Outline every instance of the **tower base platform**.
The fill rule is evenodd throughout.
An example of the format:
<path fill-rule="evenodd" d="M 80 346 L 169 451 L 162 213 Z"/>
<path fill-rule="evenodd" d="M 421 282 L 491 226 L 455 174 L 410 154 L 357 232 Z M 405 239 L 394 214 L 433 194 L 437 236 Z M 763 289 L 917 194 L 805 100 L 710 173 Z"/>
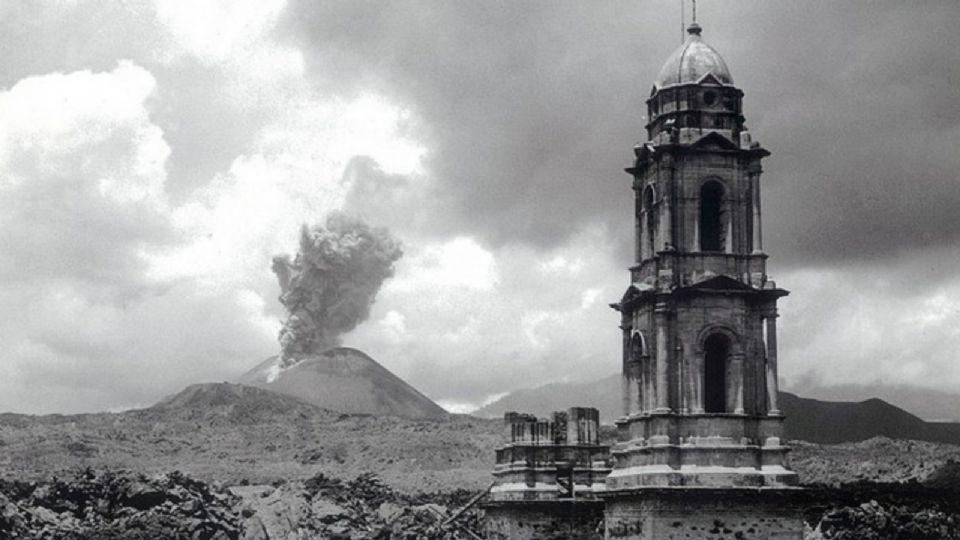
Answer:
<path fill-rule="evenodd" d="M 605 538 L 629 540 L 802 540 L 804 528 L 802 509 L 804 490 L 797 488 L 740 488 L 726 489 L 677 487 L 679 488 L 647 488 L 625 491 L 607 492 L 602 497 L 606 500 L 605 515 Z"/>

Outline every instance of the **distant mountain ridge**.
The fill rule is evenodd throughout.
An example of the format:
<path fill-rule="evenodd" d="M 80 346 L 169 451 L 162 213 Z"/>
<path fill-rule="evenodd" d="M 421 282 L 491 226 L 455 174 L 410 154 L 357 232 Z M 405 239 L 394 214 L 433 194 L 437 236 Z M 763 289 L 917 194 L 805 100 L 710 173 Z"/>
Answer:
<path fill-rule="evenodd" d="M 611 423 L 620 415 L 622 408 L 621 377 L 618 373 L 598 380 L 580 383 L 554 383 L 534 388 L 521 389 L 509 393 L 497 400 L 475 411 L 470 414 L 481 417 L 502 417 L 505 412 L 513 411 L 526 412 L 544 416 L 558 410 L 565 410 L 573 406 L 582 406 L 598 408 L 602 422 Z"/>
<path fill-rule="evenodd" d="M 388 370 L 366 354 L 356 349 L 341 347 L 328 350 L 300 361 L 292 367 L 281 369 L 277 356 L 269 358 L 239 378 L 239 384 L 253 386 L 295 397 L 322 408 L 349 414 L 368 414 L 380 416 L 396 416 L 414 419 L 442 419 L 448 415 L 447 411 Z"/>
<path fill-rule="evenodd" d="M 780 406 L 786 417 L 784 431 L 787 438 L 827 444 L 861 441 L 880 436 L 896 439 L 907 439 L 960 445 L 960 424 L 927 422 L 906 411 L 877 398 L 856 402 L 823 401 L 800 397 L 788 392 L 780 392 Z"/>
<path fill-rule="evenodd" d="M 790 392 L 810 398 L 826 401 L 863 401 L 874 398 L 878 398 L 913 414 L 927 421 L 950 422 L 960 422 L 960 394 L 903 384 L 896 385 L 877 383 L 867 383 L 865 384 L 842 384 L 826 386 L 814 384 L 801 384 L 796 387 L 786 388 Z"/>
<path fill-rule="evenodd" d="M 826 401 L 804 398 L 788 392 L 780 392 L 780 407 L 785 415 L 784 433 L 787 438 L 825 444 L 861 441 L 880 436 L 896 439 L 909 439 L 960 445 L 960 424 L 928 422 L 902 409 L 876 398 L 856 402 Z M 617 374 L 595 381 L 584 383 L 555 383 L 536 388 L 515 391 L 471 414 L 483 417 L 498 417 L 509 411 L 527 412 L 544 416 L 555 410 L 564 410 L 574 405 L 599 408 L 602 421 L 610 423 L 620 415 L 622 409 L 621 390 L 621 377 Z"/>

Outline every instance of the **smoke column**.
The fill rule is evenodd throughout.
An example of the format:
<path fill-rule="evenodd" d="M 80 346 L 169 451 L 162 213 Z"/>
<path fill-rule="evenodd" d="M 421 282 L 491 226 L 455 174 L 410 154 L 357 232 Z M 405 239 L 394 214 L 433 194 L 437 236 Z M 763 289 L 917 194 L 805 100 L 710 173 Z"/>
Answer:
<path fill-rule="evenodd" d="M 288 255 L 274 257 L 271 268 L 277 276 L 282 292 L 279 300 L 286 308 L 289 314 L 279 334 L 281 349 L 280 367 L 289 367 L 301 359 L 339 345 L 341 335 L 351 330 L 368 318 L 370 309 L 383 282 L 393 275 L 393 265 L 402 255 L 399 245 L 386 229 L 369 227 L 365 222 L 339 213 L 329 215 L 325 224 L 302 228 L 298 253 L 292 262 Z"/>

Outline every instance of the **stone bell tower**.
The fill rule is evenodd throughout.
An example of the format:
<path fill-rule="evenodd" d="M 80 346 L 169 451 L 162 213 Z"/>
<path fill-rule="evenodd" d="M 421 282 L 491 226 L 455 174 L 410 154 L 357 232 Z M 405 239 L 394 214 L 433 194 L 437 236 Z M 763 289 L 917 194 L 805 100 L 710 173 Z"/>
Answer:
<path fill-rule="evenodd" d="M 648 141 L 634 148 L 635 164 L 626 171 L 632 176 L 635 195 L 635 263 L 630 270 L 630 285 L 615 309 L 620 312 L 623 341 L 623 416 L 618 422 L 619 441 L 612 449 L 615 463 L 606 483 L 606 538 L 658 539 L 679 538 L 802 538 L 802 523 L 793 502 L 798 476 L 788 469 L 781 437 L 783 417 L 777 407 L 777 299 L 789 294 L 768 278 L 762 243 L 760 194 L 761 160 L 770 153 L 753 140 L 744 125 L 743 98 L 721 56 L 702 40 L 700 25 L 692 24 L 685 43 L 668 58 L 655 81 L 648 102 Z"/>

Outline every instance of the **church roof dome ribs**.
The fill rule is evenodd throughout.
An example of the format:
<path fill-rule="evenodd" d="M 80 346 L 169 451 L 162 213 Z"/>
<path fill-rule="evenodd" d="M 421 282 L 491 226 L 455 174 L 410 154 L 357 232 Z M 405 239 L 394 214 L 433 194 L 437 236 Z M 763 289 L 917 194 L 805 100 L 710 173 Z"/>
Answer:
<path fill-rule="evenodd" d="M 695 84 L 703 82 L 706 76 L 711 75 L 720 85 L 733 85 L 734 81 L 726 63 L 717 51 L 701 39 L 701 27 L 694 22 L 688 29 L 688 36 L 683 45 L 672 53 L 661 69 L 654 83 L 654 89 L 658 90 L 671 86 L 694 83 Z"/>

